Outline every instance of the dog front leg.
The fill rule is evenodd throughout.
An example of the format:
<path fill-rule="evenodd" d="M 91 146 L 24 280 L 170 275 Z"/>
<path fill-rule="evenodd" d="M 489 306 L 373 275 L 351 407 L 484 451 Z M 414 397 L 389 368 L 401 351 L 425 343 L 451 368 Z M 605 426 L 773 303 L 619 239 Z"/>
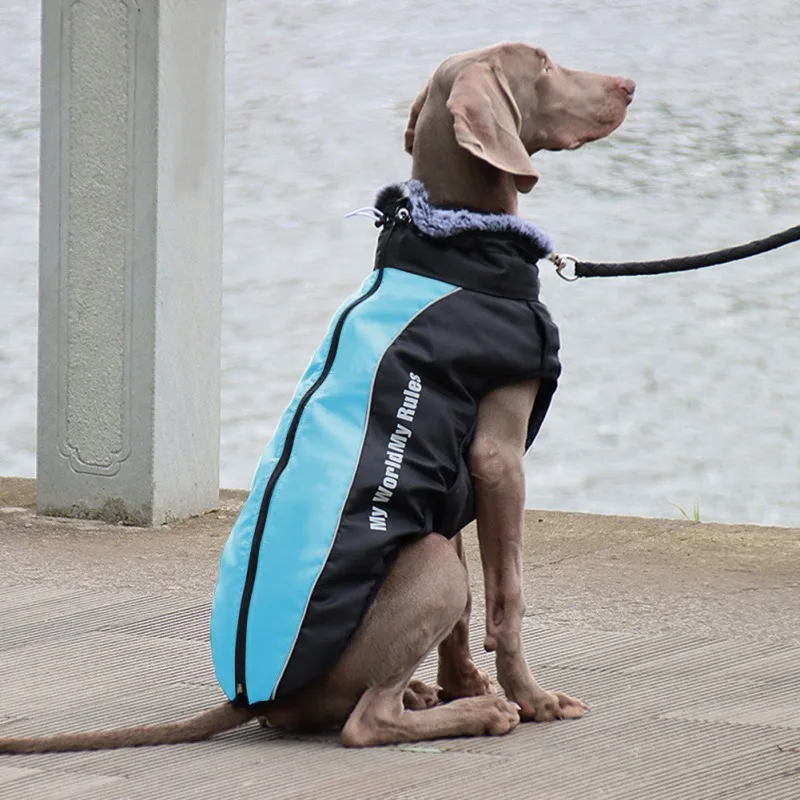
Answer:
<path fill-rule="evenodd" d="M 496 653 L 497 678 L 508 698 L 519 704 L 521 719 L 540 721 L 582 716 L 588 708 L 582 702 L 560 692 L 548 692 L 537 684 L 526 661 L 522 645 L 521 628 L 525 607 L 522 586 L 522 569 L 525 489 L 523 459 L 528 422 L 538 388 L 538 381 L 531 381 L 491 392 L 480 404 L 475 437 L 469 454 L 470 466 L 476 494 L 476 510 L 479 542 L 484 575 L 486 604 L 486 628 L 485 649 Z"/>
<path fill-rule="evenodd" d="M 438 646 L 438 669 L 437 682 L 440 688 L 439 694 L 440 700 L 447 701 L 458 698 L 494 694 L 494 685 L 490 677 L 485 671 L 478 668 L 472 660 L 469 642 L 469 625 L 471 610 L 471 592 L 468 585 L 467 601 L 464 611 L 451 632 Z M 451 540 L 466 571 L 468 567 L 461 532 Z"/>

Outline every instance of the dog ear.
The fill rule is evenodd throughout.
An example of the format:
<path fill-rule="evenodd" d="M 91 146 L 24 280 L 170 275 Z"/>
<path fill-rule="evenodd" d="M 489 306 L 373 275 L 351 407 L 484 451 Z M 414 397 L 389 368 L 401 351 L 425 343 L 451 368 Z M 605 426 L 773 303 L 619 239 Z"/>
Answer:
<path fill-rule="evenodd" d="M 499 64 L 479 60 L 462 69 L 453 84 L 446 106 L 453 116 L 455 136 L 458 144 L 472 154 L 500 170 L 513 176 L 517 190 L 523 193 L 529 192 L 538 181 L 539 175 L 532 165 L 530 158 L 520 137 L 521 115 L 506 78 Z"/>
<path fill-rule="evenodd" d="M 404 144 L 405 150 L 408 154 L 412 154 L 417 120 L 424 104 L 427 98 L 430 85 L 430 79 L 424 87 L 413 103 L 410 110 L 409 117 L 406 129 L 404 133 Z"/>

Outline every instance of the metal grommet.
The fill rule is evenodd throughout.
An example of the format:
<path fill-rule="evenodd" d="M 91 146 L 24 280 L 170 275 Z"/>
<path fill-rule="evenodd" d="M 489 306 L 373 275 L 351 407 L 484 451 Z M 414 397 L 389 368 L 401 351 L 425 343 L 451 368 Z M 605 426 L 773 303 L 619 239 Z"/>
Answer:
<path fill-rule="evenodd" d="M 405 223 L 410 221 L 411 217 L 409 211 L 405 208 L 399 208 L 396 213 L 396 220 Z"/>

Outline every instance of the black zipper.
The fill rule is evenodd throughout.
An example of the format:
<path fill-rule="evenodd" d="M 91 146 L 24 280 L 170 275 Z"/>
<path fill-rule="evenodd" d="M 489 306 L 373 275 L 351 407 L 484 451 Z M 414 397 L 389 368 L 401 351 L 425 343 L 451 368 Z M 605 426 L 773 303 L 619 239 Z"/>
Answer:
<path fill-rule="evenodd" d="M 236 696 L 234 702 L 238 705 L 248 705 L 246 681 L 246 631 L 261 542 L 263 535 L 270 501 L 277 481 L 287 465 L 302 414 L 311 398 L 330 372 L 337 351 L 343 325 L 350 312 L 376 292 L 383 279 L 382 267 L 372 287 L 344 309 L 334 329 L 328 354 L 321 373 L 314 383 L 303 396 L 299 403 L 287 433 L 281 455 L 270 477 L 265 489 L 254 533 L 243 591 L 237 627 L 237 634 L 235 652 L 235 670 Z"/>

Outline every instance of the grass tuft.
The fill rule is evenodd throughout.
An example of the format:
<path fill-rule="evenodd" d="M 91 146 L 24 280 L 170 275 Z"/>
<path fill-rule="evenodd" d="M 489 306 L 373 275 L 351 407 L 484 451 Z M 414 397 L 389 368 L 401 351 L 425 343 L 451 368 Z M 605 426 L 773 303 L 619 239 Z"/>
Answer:
<path fill-rule="evenodd" d="M 699 499 L 695 499 L 693 506 L 692 514 L 691 518 L 685 509 L 679 505 L 671 502 L 671 505 L 675 506 L 686 520 L 696 523 L 701 523 Z"/>

